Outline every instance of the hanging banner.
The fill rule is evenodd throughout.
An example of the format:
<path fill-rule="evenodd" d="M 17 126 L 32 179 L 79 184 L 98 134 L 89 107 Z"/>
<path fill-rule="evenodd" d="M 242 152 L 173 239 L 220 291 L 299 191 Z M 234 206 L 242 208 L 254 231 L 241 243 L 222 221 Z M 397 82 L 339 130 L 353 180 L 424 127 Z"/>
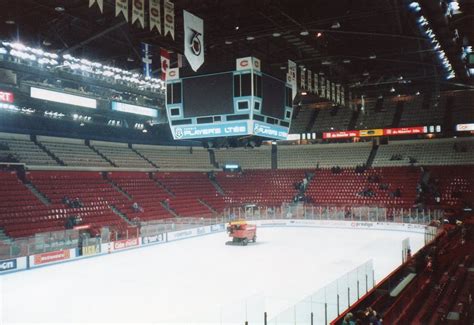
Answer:
<path fill-rule="evenodd" d="M 302 90 L 306 90 L 306 69 L 304 68 L 300 68 L 300 89 Z"/>
<path fill-rule="evenodd" d="M 115 4 L 115 15 L 116 17 L 122 13 L 124 18 L 128 23 L 129 18 L 128 17 L 128 0 L 116 0 Z"/>
<path fill-rule="evenodd" d="M 175 38 L 175 21 L 174 4 L 168 0 L 164 0 L 164 36 L 167 36 L 168 32 L 169 33 L 174 41 Z"/>
<path fill-rule="evenodd" d="M 350 91 L 348 92 L 349 108 L 352 110 L 354 110 L 355 106 L 354 108 L 354 103 L 352 95 L 352 92 Z"/>
<path fill-rule="evenodd" d="M 167 70 L 166 77 L 166 81 L 175 80 L 179 79 L 179 68 L 168 68 Z"/>
<path fill-rule="evenodd" d="M 202 19 L 184 10 L 183 9 L 184 31 L 184 41 L 185 55 L 191 67 L 196 72 L 204 62 L 204 25 Z"/>
<path fill-rule="evenodd" d="M 97 3 L 102 14 L 103 12 L 103 0 L 89 0 L 89 8 L 93 6 L 96 2 Z"/>
<path fill-rule="evenodd" d="M 341 103 L 339 102 L 340 94 L 340 86 L 341 85 L 337 84 L 335 86 L 335 103 L 337 104 Z"/>
<path fill-rule="evenodd" d="M 170 56 L 169 52 L 165 49 L 162 48 L 161 51 L 161 78 L 162 80 L 166 80 L 166 73 L 168 69 L 170 66 Z"/>
<path fill-rule="evenodd" d="M 336 91 L 335 83 L 332 83 L 331 88 L 331 93 L 332 95 L 331 100 L 334 102 L 336 102 L 336 93 L 335 89 Z"/>
<path fill-rule="evenodd" d="M 331 83 L 327 78 L 326 81 L 326 99 L 331 100 Z"/>
<path fill-rule="evenodd" d="M 318 81 L 319 77 L 318 73 L 315 73 L 314 76 L 314 90 L 315 94 L 319 95 L 320 91 L 319 93 L 319 83 Z"/>
<path fill-rule="evenodd" d="M 155 27 L 159 33 L 161 34 L 161 0 L 150 0 L 149 4 L 149 8 L 150 30 L 151 32 Z"/>
<path fill-rule="evenodd" d="M 292 98 L 294 99 L 297 93 L 297 67 L 296 63 L 290 60 L 288 60 L 288 83 L 290 83 L 292 87 Z"/>
<path fill-rule="evenodd" d="M 142 55 L 143 71 L 143 75 L 146 77 L 151 77 L 152 75 L 152 56 L 151 45 L 146 43 L 141 42 L 142 51 Z"/>
<path fill-rule="evenodd" d="M 133 24 L 138 20 L 142 28 L 146 27 L 145 26 L 144 13 L 144 1 L 146 0 L 133 0 L 132 11 L 132 19 L 131 23 Z"/>
<path fill-rule="evenodd" d="M 321 94 L 320 97 L 325 98 L 326 98 L 326 84 L 325 77 L 321 75 L 320 80 L 320 86 L 321 92 L 320 90 Z"/>
<path fill-rule="evenodd" d="M 310 93 L 313 93 L 313 87 L 312 76 L 312 72 L 309 70 L 308 69 L 307 80 L 308 87 L 307 87 Z"/>
<path fill-rule="evenodd" d="M 341 92 L 340 97 L 341 95 L 340 101 L 341 99 L 341 105 L 345 106 L 346 102 L 345 104 L 345 91 L 343 86 L 341 86 Z"/>

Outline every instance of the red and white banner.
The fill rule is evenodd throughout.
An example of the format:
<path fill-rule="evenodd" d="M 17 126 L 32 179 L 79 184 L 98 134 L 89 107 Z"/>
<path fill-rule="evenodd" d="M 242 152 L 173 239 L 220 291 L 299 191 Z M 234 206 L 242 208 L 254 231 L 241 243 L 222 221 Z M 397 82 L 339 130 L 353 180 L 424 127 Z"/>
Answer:
<path fill-rule="evenodd" d="M 89 0 L 89 8 L 93 6 L 96 2 L 97 3 L 102 14 L 103 12 L 103 0 Z"/>
<path fill-rule="evenodd" d="M 116 17 L 122 13 L 124 18 L 128 23 L 129 18 L 128 13 L 128 0 L 116 0 L 115 5 L 115 15 Z"/>
<path fill-rule="evenodd" d="M 166 77 L 166 81 L 175 80 L 179 79 L 179 68 L 168 68 L 167 70 Z"/>
<path fill-rule="evenodd" d="M 292 99 L 294 99 L 297 93 L 297 67 L 296 63 L 290 60 L 288 60 L 288 67 L 287 80 L 289 84 L 290 82 L 292 89 Z"/>
<path fill-rule="evenodd" d="M 313 93 L 313 86 L 312 77 L 312 73 L 309 69 L 307 72 L 308 73 L 307 76 L 307 85 L 308 85 L 307 87 L 310 93 Z"/>
<path fill-rule="evenodd" d="M 166 75 L 167 71 L 170 66 L 170 56 L 169 52 L 165 49 L 162 48 L 161 51 L 161 78 L 162 80 L 166 80 Z"/>
<path fill-rule="evenodd" d="M 132 19 L 131 23 L 133 24 L 134 22 L 138 20 L 142 28 L 144 28 L 145 24 L 144 11 L 145 13 L 145 5 L 144 0 L 133 0 L 132 11 Z"/>
<path fill-rule="evenodd" d="M 14 103 L 14 94 L 10 92 L 6 92 L 0 91 L 0 102 Z"/>
<path fill-rule="evenodd" d="M 238 58 L 236 61 L 236 69 L 237 71 L 248 70 L 257 71 L 261 71 L 261 64 L 259 59 L 252 57 L 246 57 L 244 58 Z"/>
<path fill-rule="evenodd" d="M 135 239 L 122 240 L 114 242 L 114 246 L 113 244 L 114 250 L 118 250 L 136 246 L 140 245 L 139 244 L 139 239 L 137 238 L 133 238 Z"/>
<path fill-rule="evenodd" d="M 163 36 L 167 36 L 168 32 L 171 35 L 172 39 L 175 39 L 175 21 L 174 4 L 168 0 L 164 0 L 164 31 Z"/>
<path fill-rule="evenodd" d="M 204 55 L 204 24 L 202 19 L 190 13 L 183 9 L 184 31 L 184 53 L 193 71 L 197 71 L 201 67 L 205 60 Z"/>
<path fill-rule="evenodd" d="M 61 251 L 57 251 L 45 253 L 34 255 L 34 265 L 45 264 L 69 259 L 71 257 L 70 254 L 70 250 L 59 250 Z"/>
<path fill-rule="evenodd" d="M 155 27 L 160 34 L 161 34 L 161 0 L 150 0 L 149 5 L 149 11 L 150 27 L 150 31 L 152 31 Z"/>
<path fill-rule="evenodd" d="M 418 134 L 422 134 L 426 133 L 426 127 L 422 126 L 418 126 L 420 127 L 415 127 L 395 128 L 391 128 L 383 129 L 383 134 L 386 135 L 403 135 Z"/>

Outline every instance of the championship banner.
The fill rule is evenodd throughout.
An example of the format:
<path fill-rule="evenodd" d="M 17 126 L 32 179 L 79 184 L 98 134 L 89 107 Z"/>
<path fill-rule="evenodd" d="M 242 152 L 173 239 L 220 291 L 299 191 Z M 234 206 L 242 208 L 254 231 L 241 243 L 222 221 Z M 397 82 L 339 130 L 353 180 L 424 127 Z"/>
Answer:
<path fill-rule="evenodd" d="M 115 4 L 115 15 L 116 17 L 122 13 L 124 18 L 128 23 L 129 18 L 128 17 L 128 0 L 116 0 Z"/>
<path fill-rule="evenodd" d="M 150 31 L 152 31 L 155 27 L 160 35 L 161 33 L 161 9 L 160 11 L 161 4 L 161 0 L 150 0 L 149 5 L 149 11 L 150 27 Z"/>
<path fill-rule="evenodd" d="M 339 104 L 340 104 L 340 84 L 336 84 L 336 103 Z"/>
<path fill-rule="evenodd" d="M 354 110 L 354 104 L 352 96 L 352 93 L 349 89 L 348 96 L 349 104 L 349 108 L 352 110 Z"/>
<path fill-rule="evenodd" d="M 305 68 L 300 68 L 300 89 L 302 90 L 306 90 L 306 72 Z"/>
<path fill-rule="evenodd" d="M 152 71 L 152 60 L 151 45 L 146 43 L 141 43 L 142 51 L 143 74 L 146 77 L 151 77 Z"/>
<path fill-rule="evenodd" d="M 340 97 L 341 95 L 340 101 L 341 99 L 341 105 L 345 106 L 345 91 L 343 86 L 341 86 L 341 92 Z"/>
<path fill-rule="evenodd" d="M 335 90 L 336 88 L 334 83 L 332 83 L 331 90 L 332 95 L 331 99 L 334 103 L 336 100 L 336 92 Z"/>
<path fill-rule="evenodd" d="M 175 21 L 174 4 L 168 0 L 165 0 L 164 3 L 164 36 L 167 36 L 168 32 L 169 33 L 174 41 L 175 38 L 175 28 L 174 23 Z"/>
<path fill-rule="evenodd" d="M 89 0 L 89 8 L 93 6 L 96 2 L 97 3 L 102 14 L 103 12 L 103 0 Z"/>
<path fill-rule="evenodd" d="M 296 63 L 290 60 L 288 60 L 288 71 L 289 81 L 287 81 L 291 84 L 292 88 L 292 94 L 293 100 L 296 96 L 297 92 L 297 67 Z"/>
<path fill-rule="evenodd" d="M 204 62 L 204 28 L 202 19 L 190 13 L 183 9 L 184 31 L 184 41 L 185 55 L 193 70 L 193 71 L 197 71 L 201 66 Z"/>
<path fill-rule="evenodd" d="M 133 3 L 132 8 L 132 22 L 130 23 L 134 24 L 137 19 L 140 23 L 142 28 L 146 27 L 145 26 L 144 13 L 144 1 L 146 0 L 135 0 L 131 3 Z"/>
<path fill-rule="evenodd" d="M 331 83 L 327 78 L 326 80 L 326 98 L 329 100 L 331 100 Z"/>
<path fill-rule="evenodd" d="M 322 98 L 326 98 L 326 86 L 325 77 L 323 76 L 321 76 L 320 81 L 320 89 L 321 87 L 320 93 L 321 93 L 320 97 Z"/>
<path fill-rule="evenodd" d="M 308 71 L 307 80 L 308 87 L 307 87 L 310 93 L 313 93 L 313 88 L 312 77 L 312 73 L 309 69 Z"/>
<path fill-rule="evenodd" d="M 318 73 L 315 73 L 314 76 L 314 90 L 315 94 L 319 95 L 320 91 L 319 93 L 319 83 L 318 81 L 319 77 Z"/>
<path fill-rule="evenodd" d="M 166 80 L 166 73 L 168 69 L 170 66 L 170 56 L 169 52 L 165 49 L 162 48 L 161 51 L 161 78 L 162 80 Z"/>

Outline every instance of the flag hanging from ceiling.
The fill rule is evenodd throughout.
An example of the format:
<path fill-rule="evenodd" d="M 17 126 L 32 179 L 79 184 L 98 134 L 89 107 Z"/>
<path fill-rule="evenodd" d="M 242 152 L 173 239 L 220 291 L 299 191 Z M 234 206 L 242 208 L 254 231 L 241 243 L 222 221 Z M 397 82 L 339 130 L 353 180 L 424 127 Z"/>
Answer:
<path fill-rule="evenodd" d="M 343 86 L 341 86 L 341 92 L 340 97 L 341 105 L 345 106 L 345 91 Z"/>
<path fill-rule="evenodd" d="M 116 17 L 122 13 L 126 21 L 128 22 L 128 0 L 116 0 L 115 4 L 115 15 Z"/>
<path fill-rule="evenodd" d="M 202 19 L 184 10 L 183 9 L 184 31 L 184 43 L 185 55 L 191 67 L 196 72 L 204 62 L 204 25 Z"/>
<path fill-rule="evenodd" d="M 294 99 L 297 93 L 297 67 L 296 63 L 290 60 L 288 60 L 288 71 L 287 75 L 288 79 L 288 83 L 290 83 L 292 87 L 292 99 Z"/>
<path fill-rule="evenodd" d="M 153 64 L 152 57 L 152 46 L 149 44 L 145 43 L 141 43 L 142 45 L 142 55 L 143 71 L 143 75 L 146 77 L 152 77 L 152 62 Z"/>
<path fill-rule="evenodd" d="M 174 4 L 168 0 L 165 0 L 164 3 L 164 36 L 167 36 L 168 32 L 171 35 L 172 39 L 175 39 L 175 28 L 174 24 L 175 18 L 174 8 Z"/>
<path fill-rule="evenodd" d="M 318 95 L 319 93 L 319 86 L 318 77 L 318 73 L 314 73 L 314 93 Z"/>
<path fill-rule="evenodd" d="M 89 8 L 93 6 L 95 2 L 96 3 L 97 3 L 102 14 L 103 12 L 103 0 L 89 0 Z"/>
<path fill-rule="evenodd" d="M 306 90 L 306 69 L 304 68 L 300 68 L 300 89 L 302 90 Z"/>
<path fill-rule="evenodd" d="M 150 31 L 151 31 L 155 28 L 157 29 L 160 34 L 161 34 L 161 0 L 150 0 L 149 5 L 149 11 L 150 27 Z"/>
<path fill-rule="evenodd" d="M 310 93 L 314 92 L 313 91 L 312 73 L 310 70 L 309 70 L 306 72 L 308 73 L 307 78 L 307 82 L 308 86 L 307 87 Z"/>
<path fill-rule="evenodd" d="M 132 25 L 136 21 L 138 20 L 141 25 L 142 29 L 143 28 L 145 27 L 144 12 L 144 1 L 146 0 L 133 0 L 132 15 Z"/>
<path fill-rule="evenodd" d="M 170 69 L 170 56 L 169 52 L 165 49 L 162 48 L 161 51 L 161 78 L 162 80 L 166 80 L 166 73 L 168 69 L 169 67 Z"/>

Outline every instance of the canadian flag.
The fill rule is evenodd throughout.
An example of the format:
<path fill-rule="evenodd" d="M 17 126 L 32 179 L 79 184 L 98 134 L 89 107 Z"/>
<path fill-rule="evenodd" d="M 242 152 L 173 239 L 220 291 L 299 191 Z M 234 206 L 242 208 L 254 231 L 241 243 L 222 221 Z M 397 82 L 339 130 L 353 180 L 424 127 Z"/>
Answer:
<path fill-rule="evenodd" d="M 165 49 L 162 48 L 161 51 L 161 78 L 162 80 L 166 80 L 166 72 L 169 67 L 170 69 L 170 56 L 169 52 Z"/>

